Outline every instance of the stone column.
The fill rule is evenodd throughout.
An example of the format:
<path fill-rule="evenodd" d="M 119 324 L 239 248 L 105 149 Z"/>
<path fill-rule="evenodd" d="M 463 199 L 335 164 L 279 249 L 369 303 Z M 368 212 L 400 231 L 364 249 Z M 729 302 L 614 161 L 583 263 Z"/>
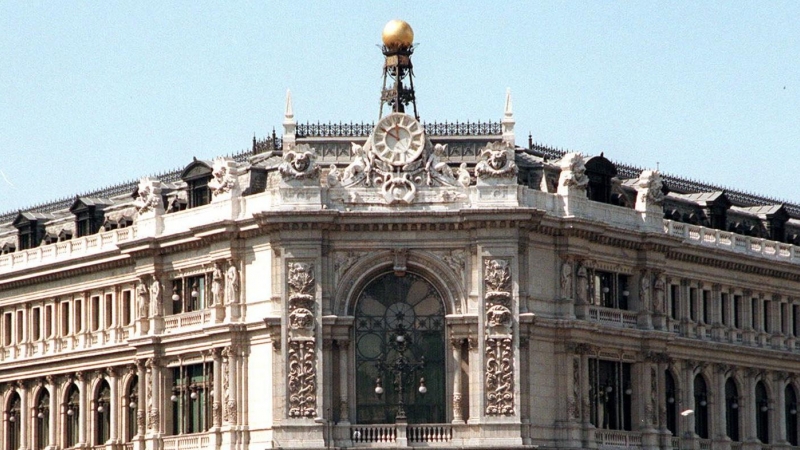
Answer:
<path fill-rule="evenodd" d="M 79 401 L 78 412 L 79 416 L 78 433 L 78 444 L 88 444 L 87 435 L 87 427 L 90 421 L 91 415 L 90 405 L 88 403 L 87 389 L 88 390 L 85 374 L 82 372 L 77 372 L 75 375 L 79 392 Z"/>
<path fill-rule="evenodd" d="M 694 369 L 695 363 L 692 361 L 684 361 L 683 366 L 683 373 L 684 385 L 682 391 L 682 399 L 678 413 L 688 410 L 696 411 L 694 399 Z M 681 438 L 687 440 L 688 445 L 691 445 L 691 440 L 695 439 L 695 414 L 689 414 L 686 416 L 679 416 L 680 423 L 678 427 L 681 432 Z M 687 448 L 693 448 L 690 446 Z"/>
<path fill-rule="evenodd" d="M 213 383 L 210 394 L 211 394 L 212 408 L 212 425 L 215 429 L 221 427 L 222 423 L 222 405 L 221 400 L 223 395 L 222 388 L 222 367 L 221 348 L 211 348 L 211 353 L 213 364 L 212 373 Z"/>
<path fill-rule="evenodd" d="M 757 435 L 755 415 L 757 410 L 755 403 L 755 389 L 754 376 L 756 375 L 755 370 L 749 369 L 745 371 L 743 379 L 743 388 L 739 398 L 739 408 L 740 422 L 742 432 L 740 437 L 742 441 L 749 443 L 757 443 Z"/>
<path fill-rule="evenodd" d="M 45 376 L 46 387 L 50 395 L 48 409 L 49 407 L 49 417 L 48 415 L 49 427 L 47 441 L 48 448 L 55 448 L 57 437 L 56 433 L 58 420 L 58 404 L 57 399 L 60 398 L 60 393 L 57 392 L 57 384 L 55 378 L 51 375 Z"/>
<path fill-rule="evenodd" d="M 769 431 L 769 435 L 772 443 L 787 444 L 786 437 L 786 405 L 785 390 L 787 373 L 781 372 L 775 372 L 772 378 L 773 397 L 770 406 L 772 410 L 771 415 L 771 426 Z"/>
<path fill-rule="evenodd" d="M 461 370 L 461 351 L 463 343 L 463 339 L 455 338 L 451 340 L 451 344 L 453 367 L 453 397 L 452 402 L 453 416 L 452 423 L 456 424 L 460 424 L 464 423 L 462 411 L 462 403 Z"/>
<path fill-rule="evenodd" d="M 349 367 L 349 359 L 348 355 L 349 345 L 349 341 L 345 340 L 336 340 L 339 348 L 339 388 L 340 392 L 339 407 L 339 423 L 343 425 L 349 425 L 350 421 L 349 420 L 349 393 L 348 391 L 350 379 L 348 375 Z"/>
<path fill-rule="evenodd" d="M 147 390 L 147 383 L 148 383 L 144 360 L 140 359 L 135 361 L 138 381 L 137 386 L 137 399 L 136 424 L 131 425 L 136 427 L 136 435 L 141 439 L 146 433 L 146 420 Z"/>
<path fill-rule="evenodd" d="M 30 429 L 31 417 L 28 398 L 29 390 L 27 385 L 24 381 L 18 380 L 16 386 L 17 392 L 20 397 L 20 410 L 19 414 L 20 428 L 20 450 L 27 450 L 28 436 L 28 430 Z"/>
<path fill-rule="evenodd" d="M 716 420 L 713 428 L 716 433 L 714 436 L 715 441 L 720 442 L 726 442 L 730 440 L 727 437 L 727 404 L 728 400 L 725 393 L 725 386 L 727 379 L 728 366 L 724 365 L 716 365 L 714 370 L 716 390 L 718 401 L 711 403 L 711 417 Z"/>
<path fill-rule="evenodd" d="M 146 386 L 147 386 L 146 398 L 147 416 L 147 432 L 148 440 L 153 440 L 161 434 L 161 410 L 163 403 L 164 405 L 161 385 L 162 381 L 162 369 L 155 358 L 148 358 L 146 362 L 147 378 Z"/>
<path fill-rule="evenodd" d="M 118 426 L 120 413 L 124 410 L 120 406 L 118 391 L 118 384 L 119 378 L 115 369 L 115 368 L 110 367 L 106 369 L 106 374 L 105 376 L 109 385 L 110 394 L 108 415 L 110 414 L 109 422 L 110 426 L 109 438 L 112 443 L 117 443 L 120 441 L 118 435 Z"/>
<path fill-rule="evenodd" d="M 482 414 L 480 409 L 483 402 L 481 398 L 482 392 L 482 379 L 481 358 L 479 352 L 480 346 L 476 337 L 471 337 L 467 338 L 469 357 L 468 385 L 469 405 L 469 417 L 466 422 L 469 424 L 477 424 L 481 423 L 481 418 Z"/>

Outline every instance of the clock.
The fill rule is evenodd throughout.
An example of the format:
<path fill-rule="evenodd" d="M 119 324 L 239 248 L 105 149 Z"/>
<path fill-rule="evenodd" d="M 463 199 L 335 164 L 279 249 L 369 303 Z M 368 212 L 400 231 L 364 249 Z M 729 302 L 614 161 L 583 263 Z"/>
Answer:
<path fill-rule="evenodd" d="M 406 114 L 394 112 L 380 119 L 373 133 L 373 150 L 378 157 L 387 163 L 397 166 L 408 164 L 418 158 L 424 149 L 425 139 L 424 129 L 416 119 Z"/>

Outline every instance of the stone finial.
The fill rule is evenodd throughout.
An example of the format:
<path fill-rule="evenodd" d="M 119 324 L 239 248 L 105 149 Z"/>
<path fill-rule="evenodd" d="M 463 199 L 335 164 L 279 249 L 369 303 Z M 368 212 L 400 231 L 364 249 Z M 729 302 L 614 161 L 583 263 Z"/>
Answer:
<path fill-rule="evenodd" d="M 560 160 L 559 164 L 561 171 L 559 178 L 557 190 L 557 194 L 562 195 L 568 195 L 577 191 L 585 191 L 587 185 L 589 180 L 585 173 L 586 168 L 583 157 L 578 153 L 568 153 Z"/>
<path fill-rule="evenodd" d="M 509 87 L 506 92 L 504 112 L 504 116 L 501 122 L 502 128 L 502 136 L 503 142 L 511 146 L 512 148 L 515 147 L 515 136 L 514 132 L 515 120 L 513 116 L 511 92 Z"/>
<path fill-rule="evenodd" d="M 133 203 L 137 210 L 139 216 L 150 214 L 155 215 L 164 213 L 163 201 L 161 196 L 162 186 L 160 180 L 153 178 L 146 177 L 141 179 L 138 186 L 137 197 Z"/>
<path fill-rule="evenodd" d="M 283 125 L 284 129 L 283 138 L 283 142 L 284 148 L 290 148 L 294 146 L 296 142 L 296 122 L 294 119 L 291 91 L 287 89 L 285 111 Z"/>
<path fill-rule="evenodd" d="M 645 211 L 650 207 L 659 207 L 663 201 L 664 197 L 662 190 L 663 184 L 661 176 L 658 171 L 650 170 L 645 170 L 640 175 L 636 183 L 635 188 L 637 192 L 637 196 L 635 208 L 638 211 Z"/>

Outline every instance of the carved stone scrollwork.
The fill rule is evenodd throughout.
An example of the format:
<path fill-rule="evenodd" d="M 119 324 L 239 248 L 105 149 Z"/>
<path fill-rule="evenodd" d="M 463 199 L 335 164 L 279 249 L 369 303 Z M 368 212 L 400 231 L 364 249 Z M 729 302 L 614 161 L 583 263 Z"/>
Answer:
<path fill-rule="evenodd" d="M 486 343 L 486 415 L 514 415 L 513 368 L 513 353 L 511 337 L 504 338 L 487 338 Z"/>
<path fill-rule="evenodd" d="M 512 308 L 511 278 L 509 262 L 503 259 L 486 259 L 484 265 L 485 305 L 485 326 L 486 330 L 485 351 L 486 415 L 514 415 L 514 379 L 512 337 L 513 317 Z"/>
<path fill-rule="evenodd" d="M 568 414 L 571 419 L 579 419 L 580 417 L 579 399 L 581 398 L 580 391 L 580 358 L 573 358 L 572 378 L 572 391 L 570 396 L 568 399 Z"/>
<path fill-rule="evenodd" d="M 162 188 L 161 182 L 159 180 L 151 178 L 142 178 L 139 183 L 137 190 L 137 196 L 133 203 L 139 215 L 143 215 L 152 212 L 163 212 L 163 203 L 161 194 Z"/>
<path fill-rule="evenodd" d="M 289 264 L 288 275 L 289 297 L 289 331 L 288 354 L 288 378 L 289 416 L 296 418 L 313 418 L 316 414 L 316 338 L 314 332 L 316 327 L 315 314 L 315 287 L 316 283 L 312 264 L 298 262 Z M 229 401 L 228 409 L 236 409 Z"/>
<path fill-rule="evenodd" d="M 558 182 L 557 192 L 561 195 L 566 195 L 574 192 L 585 191 L 589 181 L 588 177 L 585 173 L 586 170 L 583 157 L 577 153 L 568 153 L 560 160 L 559 164 L 561 171 Z"/>
<path fill-rule="evenodd" d="M 236 187 L 237 179 L 237 171 L 236 162 L 229 158 L 219 158 L 214 160 L 212 170 L 212 178 L 208 184 L 213 197 L 230 192 Z"/>

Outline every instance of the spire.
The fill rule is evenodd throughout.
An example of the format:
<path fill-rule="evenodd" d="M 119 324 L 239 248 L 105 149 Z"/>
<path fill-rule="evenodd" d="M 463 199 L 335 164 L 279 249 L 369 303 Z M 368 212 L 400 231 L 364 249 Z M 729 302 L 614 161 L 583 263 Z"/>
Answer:
<path fill-rule="evenodd" d="M 510 88 L 507 88 L 505 99 L 504 114 L 503 118 L 501 122 L 502 128 L 502 133 L 503 141 L 513 147 L 515 146 L 515 137 L 514 132 L 515 120 L 513 116 L 511 93 Z"/>
<path fill-rule="evenodd" d="M 289 148 L 293 147 L 296 141 L 296 124 L 294 117 L 292 102 L 291 91 L 287 89 L 285 111 L 283 125 L 284 129 L 283 136 L 283 142 L 284 148 Z"/>

